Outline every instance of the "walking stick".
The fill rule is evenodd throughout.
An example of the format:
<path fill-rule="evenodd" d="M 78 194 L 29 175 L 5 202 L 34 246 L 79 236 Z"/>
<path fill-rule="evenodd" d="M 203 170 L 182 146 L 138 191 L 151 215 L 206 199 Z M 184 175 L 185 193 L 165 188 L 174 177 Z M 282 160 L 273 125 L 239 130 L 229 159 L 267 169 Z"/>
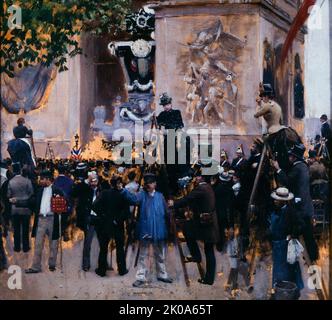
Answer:
<path fill-rule="evenodd" d="M 62 238 L 62 233 L 61 218 L 61 214 L 59 214 L 59 232 L 60 238 L 59 242 L 60 248 L 60 263 L 61 273 L 63 273 L 63 255 Z"/>

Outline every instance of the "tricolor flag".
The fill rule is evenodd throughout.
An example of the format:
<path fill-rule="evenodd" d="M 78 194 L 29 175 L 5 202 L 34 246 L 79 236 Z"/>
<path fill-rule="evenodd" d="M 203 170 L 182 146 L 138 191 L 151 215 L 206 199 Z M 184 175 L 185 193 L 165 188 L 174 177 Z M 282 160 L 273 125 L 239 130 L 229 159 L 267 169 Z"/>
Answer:
<path fill-rule="evenodd" d="M 82 151 L 81 148 L 72 148 L 71 153 L 71 158 L 74 160 L 79 160 L 81 159 L 81 155 Z"/>

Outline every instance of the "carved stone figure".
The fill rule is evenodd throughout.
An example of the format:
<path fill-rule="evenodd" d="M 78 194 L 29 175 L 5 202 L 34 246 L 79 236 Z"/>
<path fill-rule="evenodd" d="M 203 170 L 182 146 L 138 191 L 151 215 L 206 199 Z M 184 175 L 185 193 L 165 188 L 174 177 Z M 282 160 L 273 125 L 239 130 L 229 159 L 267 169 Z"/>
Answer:
<path fill-rule="evenodd" d="M 187 111 L 193 123 L 206 126 L 212 124 L 219 124 L 224 122 L 224 109 L 228 108 L 229 113 L 233 115 L 230 124 L 237 124 L 239 108 L 237 107 L 238 103 L 238 89 L 234 81 L 234 68 L 240 51 L 244 47 L 245 42 L 234 35 L 230 33 L 225 32 L 221 20 L 218 20 L 209 27 L 198 32 L 195 40 L 188 44 L 189 52 L 189 69 L 184 79 L 187 84 L 186 98 L 187 102 Z"/>

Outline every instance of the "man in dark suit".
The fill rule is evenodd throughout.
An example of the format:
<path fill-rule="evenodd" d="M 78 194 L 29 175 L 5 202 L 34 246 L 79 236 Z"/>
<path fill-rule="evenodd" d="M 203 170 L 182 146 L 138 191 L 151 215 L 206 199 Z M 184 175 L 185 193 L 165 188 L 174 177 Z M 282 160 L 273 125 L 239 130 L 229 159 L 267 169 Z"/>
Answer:
<path fill-rule="evenodd" d="M 204 242 L 204 250 L 206 258 L 206 273 L 203 279 L 197 280 L 202 284 L 212 285 L 214 283 L 216 267 L 216 261 L 214 251 L 214 246 L 219 240 L 219 234 L 218 221 L 216 213 L 216 201 L 214 191 L 208 182 L 209 176 L 203 176 L 202 172 L 198 172 L 196 178 L 197 186 L 185 197 L 174 202 L 170 199 L 168 204 L 176 209 L 188 206 L 193 210 L 193 217 L 186 217 L 190 219 L 185 225 L 185 230 L 184 230 L 186 241 L 194 262 L 201 262 L 201 254 L 197 242 L 199 240 Z"/>
<path fill-rule="evenodd" d="M 35 249 L 32 267 L 26 270 L 26 273 L 37 273 L 41 272 L 42 252 L 44 247 L 45 237 L 47 235 L 49 239 L 49 260 L 48 262 L 50 271 L 55 271 L 56 265 L 58 246 L 58 240 L 61 236 L 59 231 L 59 215 L 51 211 L 51 198 L 57 196 L 64 196 L 64 192 L 53 185 L 53 174 L 49 171 L 46 170 L 40 173 L 40 187 L 37 191 L 34 212 L 35 213 L 32 237 L 35 237 Z"/>
<path fill-rule="evenodd" d="M 98 176 L 95 174 L 90 174 L 88 179 L 78 181 L 73 187 L 72 193 L 72 197 L 74 201 L 76 209 L 76 226 L 81 229 L 84 233 L 83 255 L 82 262 L 82 268 L 85 272 L 89 271 L 90 267 L 90 256 L 91 246 L 94 236 L 96 235 L 96 231 L 98 219 L 97 214 L 92 209 L 92 203 L 97 197 L 100 191 L 98 183 Z"/>
<path fill-rule="evenodd" d="M 326 114 L 324 114 L 320 117 L 321 127 L 321 134 L 322 138 L 324 138 L 328 140 L 331 140 L 332 136 L 332 134 L 330 126 L 328 122 L 328 118 Z"/>
<path fill-rule="evenodd" d="M 220 166 L 226 171 L 228 171 L 230 168 L 230 164 L 228 160 L 227 154 L 225 150 L 221 150 L 220 157 Z"/>
<path fill-rule="evenodd" d="M 243 171 L 243 167 L 244 169 L 247 163 L 247 160 L 245 159 L 243 149 L 241 144 L 237 149 L 236 152 L 236 156 L 233 160 L 231 164 L 231 169 L 235 171 Z"/>
<path fill-rule="evenodd" d="M 324 114 L 320 117 L 321 127 L 321 137 L 325 139 L 326 141 L 326 145 L 328 149 L 328 151 L 331 157 L 332 147 L 332 132 L 330 126 L 328 122 L 328 118 L 326 114 Z"/>
<path fill-rule="evenodd" d="M 32 137 L 33 132 L 32 130 L 27 128 L 25 125 L 25 119 L 23 118 L 19 118 L 17 121 L 17 126 L 13 128 L 13 133 L 16 139 L 17 138 L 25 138 L 28 136 Z"/>
<path fill-rule="evenodd" d="M 128 206 L 129 204 L 122 193 L 122 178 L 119 176 L 114 176 L 111 180 L 111 189 L 102 191 L 101 193 L 94 202 L 92 206 L 93 211 L 96 212 L 99 219 L 97 233 L 100 249 L 98 261 L 98 267 L 95 271 L 97 275 L 103 277 L 106 275 L 108 246 L 111 239 L 114 238 L 116 246 L 116 257 L 119 276 L 122 276 L 128 273 L 126 266 L 124 247 L 124 221 L 129 218 L 128 213 L 129 213 Z"/>
<path fill-rule="evenodd" d="M 299 215 L 303 220 L 305 224 L 303 231 L 303 235 L 306 247 L 311 261 L 316 261 L 318 258 L 318 249 L 313 233 L 312 217 L 314 212 L 314 209 L 310 193 L 310 179 L 308 166 L 304 161 L 304 156 L 305 148 L 303 144 L 296 144 L 293 148 L 288 151 L 291 168 L 287 173 L 281 169 L 277 161 L 273 161 L 273 165 L 277 171 L 277 180 L 279 185 L 287 187 L 294 195 L 297 210 Z"/>

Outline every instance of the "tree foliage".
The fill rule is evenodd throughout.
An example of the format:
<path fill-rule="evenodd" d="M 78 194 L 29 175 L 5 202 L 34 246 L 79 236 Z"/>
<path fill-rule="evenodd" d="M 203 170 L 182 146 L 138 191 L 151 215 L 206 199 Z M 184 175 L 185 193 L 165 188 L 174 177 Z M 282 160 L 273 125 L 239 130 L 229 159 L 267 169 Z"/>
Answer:
<path fill-rule="evenodd" d="M 0 18 L 1 30 L 1 48 L 0 52 L 1 66 L 0 73 L 6 73 L 12 78 L 14 75 L 15 66 L 24 67 L 38 63 L 48 66 L 53 63 L 62 71 L 67 70 L 66 62 L 68 57 L 72 57 L 83 52 L 80 46 L 79 38 L 82 32 L 90 32 L 97 35 L 106 33 L 116 35 L 120 32 L 125 29 L 125 16 L 130 12 L 131 0 L 113 0 L 109 1 L 99 0 L 39 0 L 23 1 L 2 0 L 2 14 Z M 9 28 L 8 22 L 12 16 L 9 9 L 13 4 L 21 8 L 22 16 L 22 23 L 21 28 Z"/>

